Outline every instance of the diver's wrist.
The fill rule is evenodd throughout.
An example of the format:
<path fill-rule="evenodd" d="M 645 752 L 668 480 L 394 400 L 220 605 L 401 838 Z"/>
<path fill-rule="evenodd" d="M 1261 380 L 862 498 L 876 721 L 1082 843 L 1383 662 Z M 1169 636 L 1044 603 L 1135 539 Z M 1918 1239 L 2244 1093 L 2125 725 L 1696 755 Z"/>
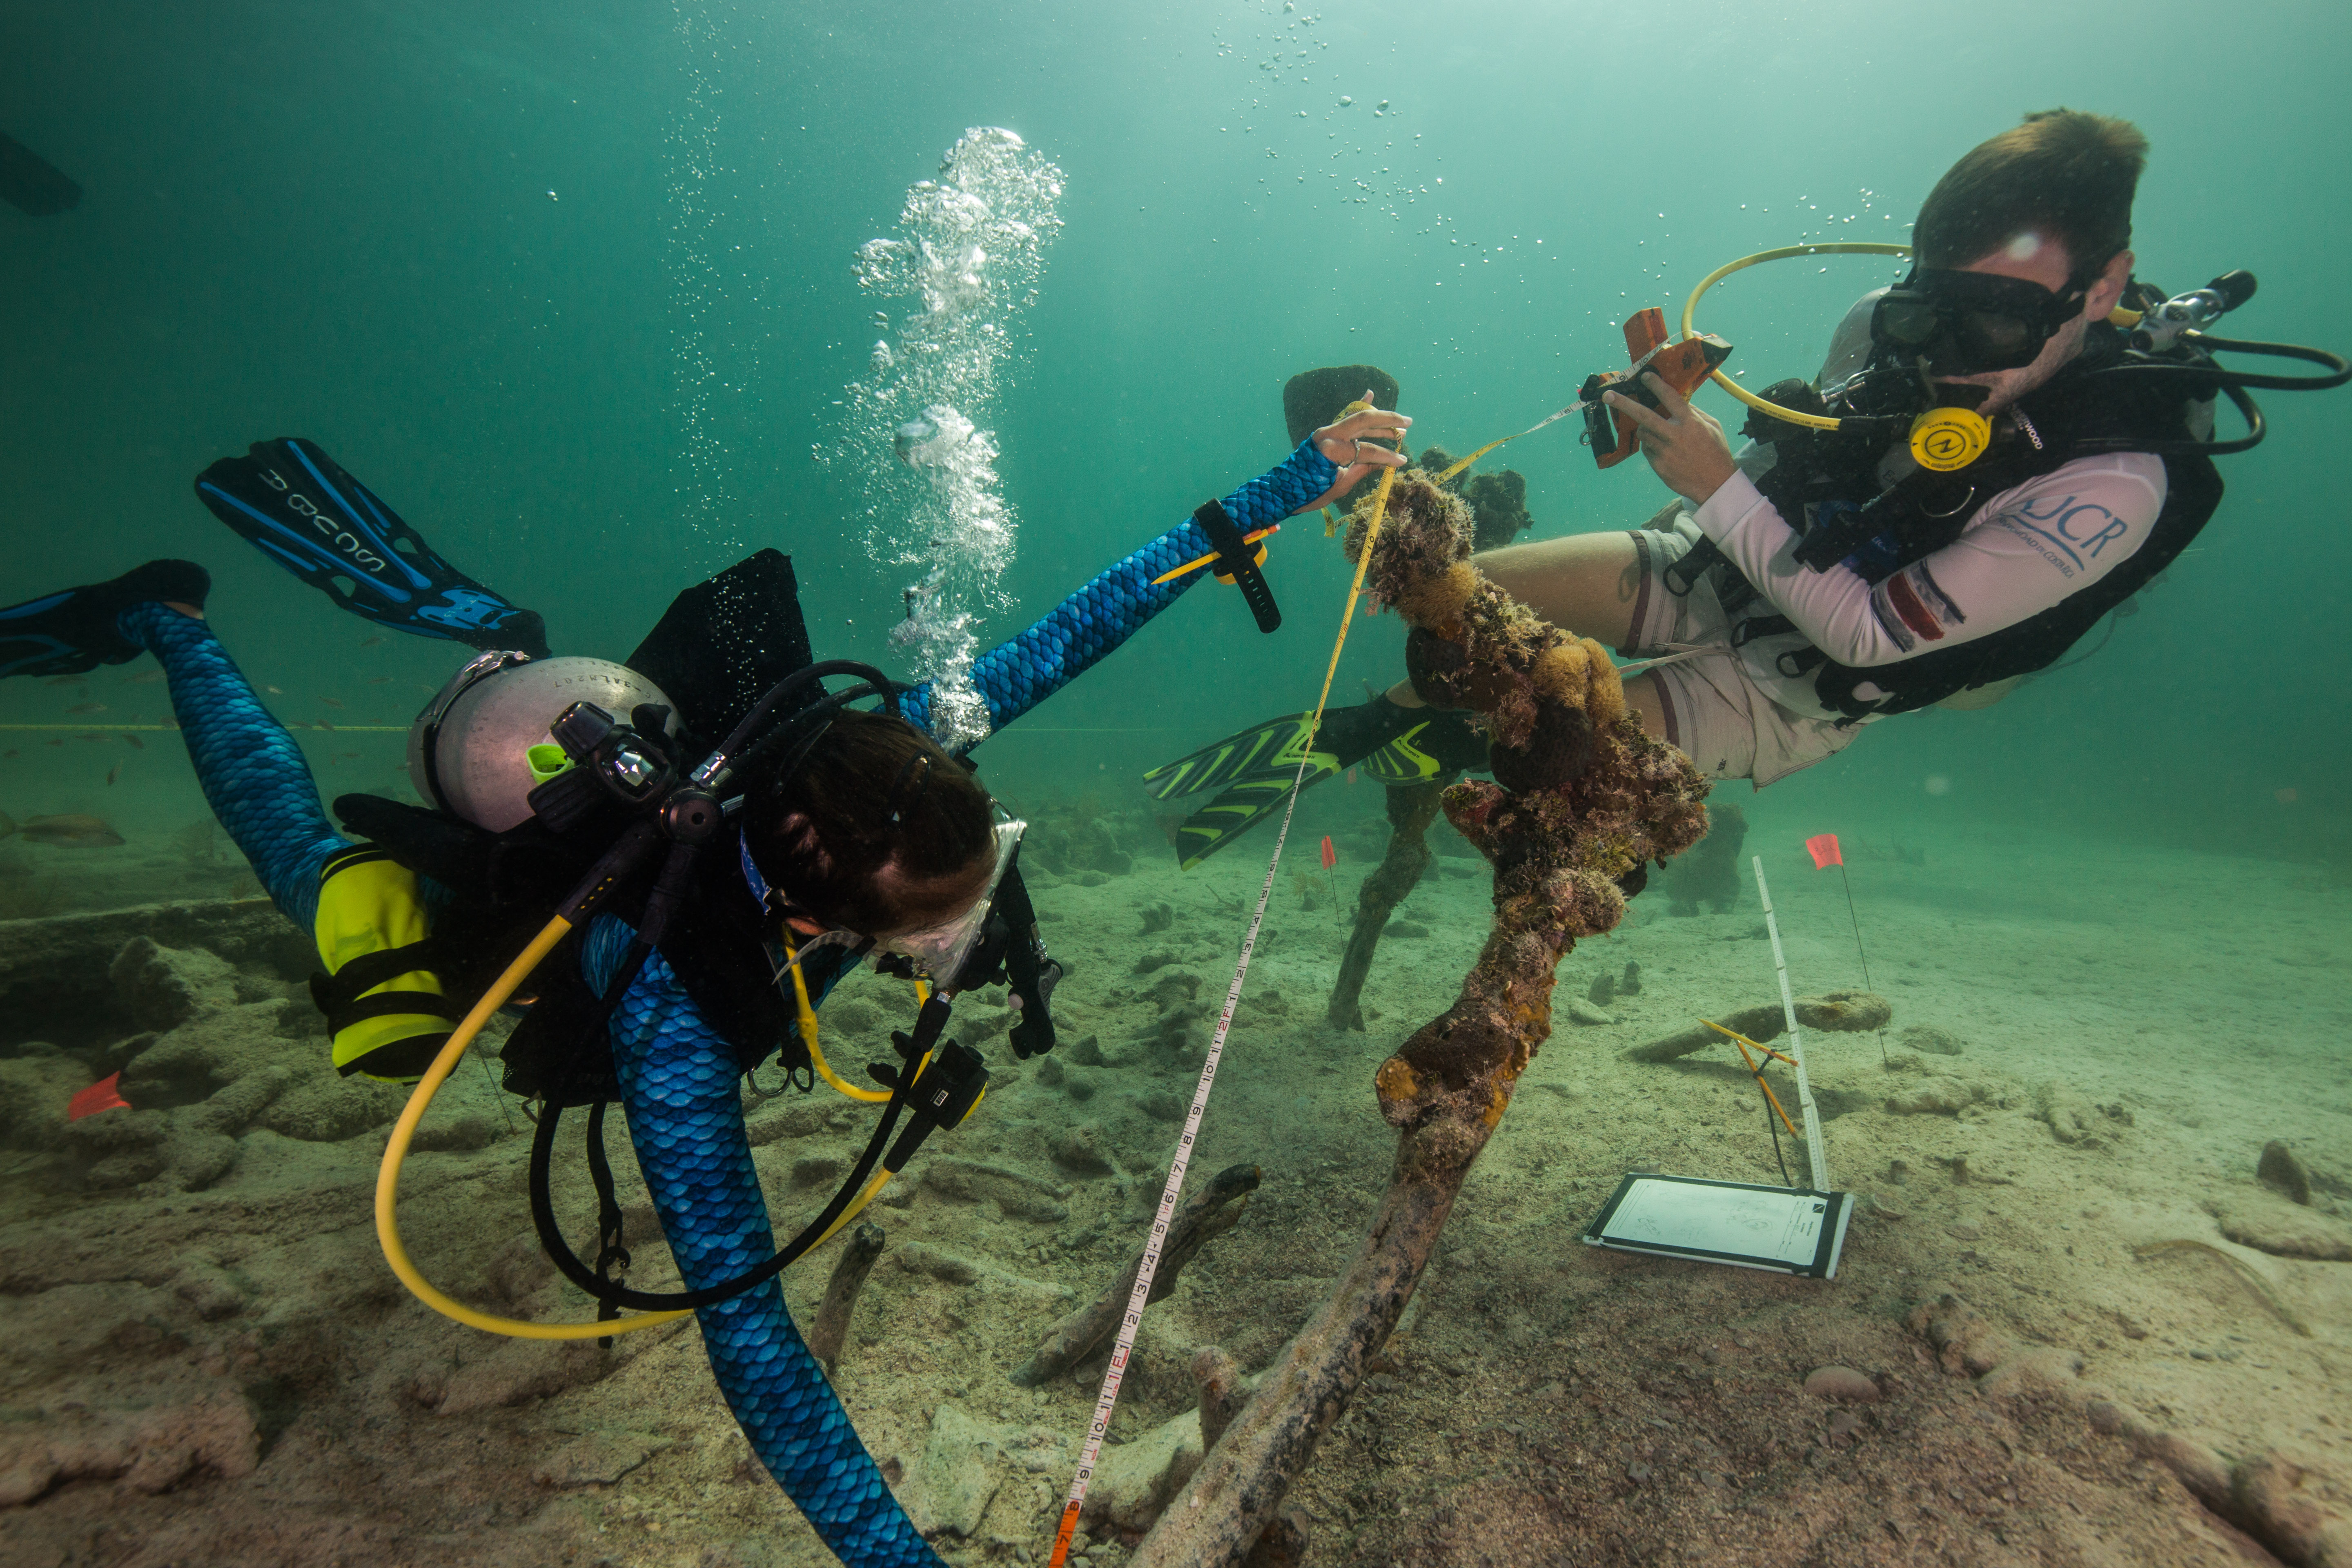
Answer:
<path fill-rule="evenodd" d="M 1316 487 L 1316 494 L 1328 488 L 1337 481 L 1339 471 L 1339 466 L 1322 452 L 1313 436 L 1309 435 L 1300 442 L 1280 467 L 1284 469 L 1297 473 L 1302 480 Z"/>
<path fill-rule="evenodd" d="M 1312 502 L 1335 485 L 1339 469 L 1316 447 L 1310 437 L 1276 466 L 1240 486 L 1221 500 L 1228 518 L 1244 532 L 1280 521 Z"/>

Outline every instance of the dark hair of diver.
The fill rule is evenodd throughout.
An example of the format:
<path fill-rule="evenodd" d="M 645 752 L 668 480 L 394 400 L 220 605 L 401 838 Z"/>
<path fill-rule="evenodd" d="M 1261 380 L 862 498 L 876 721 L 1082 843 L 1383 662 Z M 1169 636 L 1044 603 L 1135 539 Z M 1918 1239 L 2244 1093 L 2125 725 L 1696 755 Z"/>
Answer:
<path fill-rule="evenodd" d="M 1943 268 L 1963 268 L 2003 248 L 2027 232 L 2064 244 L 2076 278 L 2094 275 L 2130 243 L 2132 205 L 2148 148 L 2145 136 L 2128 121 L 2062 109 L 2027 115 L 2024 122 L 1971 149 L 1941 177 L 1920 209 L 1911 237 L 1922 266 Z"/>
<path fill-rule="evenodd" d="M 978 889 L 993 859 L 994 843 L 990 797 L 969 771 L 911 723 L 885 714 L 848 710 L 835 715 L 798 766 L 747 780 L 744 816 L 747 843 L 763 878 L 794 906 L 830 924 L 871 936 L 908 929 L 951 915 Z"/>

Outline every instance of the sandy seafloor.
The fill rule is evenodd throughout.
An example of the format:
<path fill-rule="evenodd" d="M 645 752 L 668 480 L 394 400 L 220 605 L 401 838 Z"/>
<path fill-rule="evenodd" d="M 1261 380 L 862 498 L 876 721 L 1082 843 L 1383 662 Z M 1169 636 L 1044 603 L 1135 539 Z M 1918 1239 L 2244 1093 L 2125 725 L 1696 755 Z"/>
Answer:
<path fill-rule="evenodd" d="M 2268 1455 L 2315 1542 L 2352 1503 L 2352 1262 L 2273 1255 L 2223 1231 L 2321 1253 L 2352 1234 L 2346 880 L 2281 862 L 2016 834 L 1852 847 L 1875 984 L 1895 1008 L 1885 1039 L 1814 1036 L 1810 1055 L 1834 1183 L 1865 1195 L 1832 1283 L 1601 1252 L 1576 1234 L 1629 1169 L 1769 1182 L 1776 1173 L 1757 1095 L 1721 1049 L 1656 1066 L 1621 1060 L 1622 1049 L 1777 994 L 1752 883 L 1733 910 L 1676 918 L 1658 888 L 1562 967 L 1558 1025 L 1475 1173 L 1405 1327 L 1294 1490 L 1318 1563 L 2212 1563 L 2273 1561 L 2150 1457 L 2165 1432 L 2240 1464 Z M 300 980 L 305 956 L 256 902 L 0 925 L 13 971 L 0 975 L 0 1563 L 50 1564 L 793 1564 L 830 1561 L 735 1432 L 688 1322 L 624 1338 L 613 1352 L 494 1340 L 433 1316 L 401 1291 L 378 1256 L 369 1208 L 391 1096 L 333 1082 Z M 1009 1060 L 973 1122 L 934 1142 L 874 1214 L 889 1233 L 835 1378 L 866 1443 L 951 1562 L 1041 1562 L 1102 1363 L 1032 1391 L 1005 1378 L 1060 1312 L 1103 1286 L 1137 1247 L 1270 845 L 1268 833 L 1181 877 L 1139 813 L 1123 819 L 1131 875 L 1032 876 L 1055 951 L 1072 964 L 1053 1066 Z M 1486 926 L 1484 866 L 1453 854 L 1408 901 L 1366 992 L 1368 1032 L 1337 1035 L 1320 1023 L 1345 926 L 1285 868 L 1193 1167 L 1257 1163 L 1264 1185 L 1149 1317 L 1112 1436 L 1131 1453 L 1117 1504 L 1132 1526 L 1192 1409 L 1192 1355 L 1217 1344 L 1256 1371 L 1321 1300 L 1356 1245 L 1394 1148 L 1369 1088 L 1384 1051 L 1449 1003 Z M 432 1114 L 441 1144 L 408 1166 L 403 1223 L 423 1268 L 460 1297 L 521 1316 L 584 1315 L 536 1253 L 523 1194 L 527 1126 L 469 1064 Z M 1860 984 L 1844 893 L 1801 854 L 1802 824 L 1743 791 L 1801 994 Z M 867 1125 L 823 1091 L 752 1109 L 772 1206 L 784 1226 L 817 1207 Z M 182 1103 L 60 1124 L 62 1103 L 145 1026 Z M 868 976 L 826 1007 L 835 1060 L 878 1059 L 904 994 Z M 126 862 L 111 894 L 219 898 L 236 872 Z M 2319 1184 L 2301 1208 L 2254 1180 L 2266 1142 L 2291 1142 Z M 1601 1025 L 1570 1022 L 1565 1005 L 1633 960 L 1644 984 Z M 674 1278 L 624 1158 L 640 1286 Z M 1884 1398 L 1836 1406 L 1801 1386 L 1822 1365 L 1859 1370 Z M 1381 845 L 1374 795 L 1363 832 L 1340 834 L 1342 898 Z M 17 872 L 93 877 L 98 858 L 10 847 Z M 1089 1563 L 1123 1563 L 1134 1530 L 1097 1515 Z M 569 1135 L 559 1205 L 581 1230 L 587 1190 Z M 794 1314 L 807 1321 L 829 1263 L 787 1277 Z M 901 1262 L 909 1242 L 971 1261 L 943 1278 Z M 1902 1037 L 1920 1026 L 1958 1037 L 1960 1055 L 1919 1055 Z M 172 952 L 107 967 L 142 930 Z M 1957 1112 L 1890 1113 L 1926 1088 Z"/>

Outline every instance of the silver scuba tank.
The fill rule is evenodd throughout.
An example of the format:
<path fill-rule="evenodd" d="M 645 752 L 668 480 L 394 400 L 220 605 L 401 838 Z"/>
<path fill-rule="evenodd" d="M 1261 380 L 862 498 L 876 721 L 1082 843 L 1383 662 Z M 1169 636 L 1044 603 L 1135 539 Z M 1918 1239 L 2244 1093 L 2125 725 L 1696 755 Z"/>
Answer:
<path fill-rule="evenodd" d="M 460 668 L 413 722 L 407 740 L 407 765 L 413 786 L 427 804 L 485 829 L 500 833 L 532 816 L 527 797 L 538 782 L 528 751 L 550 741 L 550 725 L 574 702 L 590 702 L 625 720 L 639 704 L 670 705 L 667 698 L 651 680 L 623 665 L 593 658 L 566 657 L 538 659 L 509 650 L 484 653 Z M 665 728 L 674 736 L 681 726 L 674 710 Z"/>

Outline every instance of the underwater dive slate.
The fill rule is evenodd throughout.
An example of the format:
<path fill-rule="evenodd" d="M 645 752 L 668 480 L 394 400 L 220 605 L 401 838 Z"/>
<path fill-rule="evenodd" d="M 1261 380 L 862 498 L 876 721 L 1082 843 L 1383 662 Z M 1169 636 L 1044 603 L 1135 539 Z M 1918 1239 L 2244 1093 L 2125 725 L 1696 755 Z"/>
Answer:
<path fill-rule="evenodd" d="M 1668 1250 L 1809 1272 L 1822 1263 L 1822 1232 L 1839 1195 L 1779 1188 L 1637 1176 L 1630 1177 L 1584 1237 L 1590 1244 Z"/>

